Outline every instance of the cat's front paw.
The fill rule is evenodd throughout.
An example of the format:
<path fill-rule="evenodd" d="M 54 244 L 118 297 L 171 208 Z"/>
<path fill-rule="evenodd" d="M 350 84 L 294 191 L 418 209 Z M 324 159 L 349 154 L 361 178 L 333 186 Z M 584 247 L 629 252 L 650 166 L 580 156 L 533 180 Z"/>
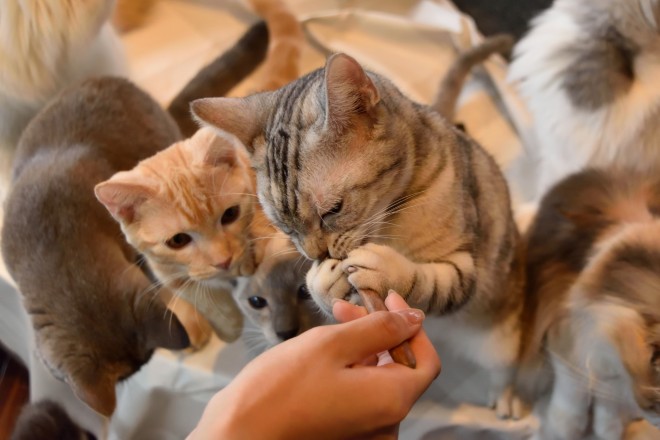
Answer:
<path fill-rule="evenodd" d="M 342 269 L 341 261 L 329 258 L 321 262 L 315 261 L 311 268 L 306 275 L 306 283 L 311 296 L 320 308 L 328 315 L 332 316 L 332 299 L 344 299 L 350 296 L 352 289 Z"/>
<path fill-rule="evenodd" d="M 391 247 L 373 243 L 369 243 L 355 249 L 349 253 L 346 259 L 342 261 L 342 268 L 348 275 L 348 282 L 358 290 L 369 289 L 384 295 L 390 288 L 400 293 L 409 292 L 415 276 L 415 264 Z"/>

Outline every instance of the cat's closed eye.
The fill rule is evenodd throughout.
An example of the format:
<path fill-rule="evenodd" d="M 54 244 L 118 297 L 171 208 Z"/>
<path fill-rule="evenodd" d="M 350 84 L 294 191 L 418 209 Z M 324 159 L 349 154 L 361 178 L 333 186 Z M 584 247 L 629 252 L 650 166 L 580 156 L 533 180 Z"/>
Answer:
<path fill-rule="evenodd" d="M 298 299 L 302 300 L 306 300 L 311 298 L 309 291 L 306 285 L 307 284 L 303 284 L 298 288 L 297 295 Z"/>
<path fill-rule="evenodd" d="M 262 297 L 256 296 L 252 296 L 248 298 L 248 301 L 251 307 L 255 309 L 261 309 L 267 306 L 268 303 L 267 300 Z"/>
<path fill-rule="evenodd" d="M 165 242 L 166 245 L 172 249 L 178 250 L 184 247 L 189 244 L 192 240 L 191 236 L 185 233 L 177 233 Z"/>
<path fill-rule="evenodd" d="M 220 221 L 222 225 L 227 225 L 232 223 L 237 220 L 240 214 L 240 207 L 239 205 L 235 205 L 225 210 L 222 216 Z"/>
<path fill-rule="evenodd" d="M 341 211 L 343 207 L 343 200 L 341 200 L 338 202 L 330 209 L 323 214 L 322 215 L 322 222 L 325 222 L 328 218 L 341 212 Z"/>

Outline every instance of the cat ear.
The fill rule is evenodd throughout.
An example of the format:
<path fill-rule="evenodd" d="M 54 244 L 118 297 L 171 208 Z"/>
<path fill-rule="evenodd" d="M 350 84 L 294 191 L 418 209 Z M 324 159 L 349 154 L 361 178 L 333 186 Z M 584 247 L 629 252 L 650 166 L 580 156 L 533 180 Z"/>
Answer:
<path fill-rule="evenodd" d="M 379 92 L 372 81 L 357 61 L 348 55 L 340 53 L 332 56 L 328 59 L 325 69 L 326 101 L 326 126 L 333 129 L 343 129 L 352 123 L 356 114 L 369 114 L 380 100 Z"/>
<path fill-rule="evenodd" d="M 134 173 L 128 172 L 119 172 L 106 181 L 96 185 L 94 191 L 97 198 L 108 210 L 113 217 L 118 221 L 131 224 L 135 219 L 136 210 L 143 202 L 152 197 L 156 192 L 155 185 L 149 183 Z"/>
<path fill-rule="evenodd" d="M 231 166 L 235 165 L 238 159 L 236 148 L 243 148 L 237 140 L 228 133 L 220 132 L 209 127 L 204 127 L 197 131 L 190 143 L 193 148 L 193 154 L 194 156 L 193 163 L 214 167 L 216 166 L 227 165 Z"/>
<path fill-rule="evenodd" d="M 236 136 L 246 148 L 251 155 L 254 151 L 253 141 L 264 129 L 268 115 L 271 95 L 268 91 L 243 98 L 205 98 L 196 100 L 191 103 L 191 110 L 194 118 L 203 125 L 211 126 Z"/>
<path fill-rule="evenodd" d="M 70 386 L 77 397 L 95 411 L 107 417 L 112 415 L 116 406 L 116 394 L 115 387 L 119 376 L 105 371 L 100 371 L 96 380 L 89 381 L 81 379 L 75 379 L 70 376 L 65 380 Z"/>

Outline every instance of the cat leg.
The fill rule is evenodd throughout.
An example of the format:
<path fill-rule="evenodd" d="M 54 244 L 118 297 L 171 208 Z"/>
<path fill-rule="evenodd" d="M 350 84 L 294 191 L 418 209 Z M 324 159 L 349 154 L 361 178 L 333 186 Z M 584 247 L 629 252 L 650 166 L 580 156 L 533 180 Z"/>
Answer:
<path fill-rule="evenodd" d="M 621 440 L 627 423 L 627 418 L 625 412 L 621 406 L 616 400 L 616 396 L 612 396 L 604 397 L 598 396 L 594 398 L 593 407 L 593 420 L 592 425 L 595 436 L 600 440 Z"/>
<path fill-rule="evenodd" d="M 207 344 L 211 337 L 213 330 L 211 326 L 201 313 L 190 303 L 186 300 L 176 296 L 164 288 L 161 297 L 170 311 L 175 314 L 185 329 L 190 341 L 191 348 L 195 351 L 201 349 Z"/>
<path fill-rule="evenodd" d="M 348 281 L 357 289 L 370 289 L 385 295 L 389 289 L 395 290 L 413 307 L 417 307 L 428 312 L 443 314 L 458 310 L 469 301 L 476 292 L 475 261 L 469 252 L 461 251 L 450 253 L 441 260 L 431 263 L 415 263 L 391 247 L 370 242 L 351 251 L 346 259 L 342 261 L 342 267 L 348 275 Z"/>
<path fill-rule="evenodd" d="M 327 316 L 332 317 L 332 301 L 335 299 L 350 299 L 352 303 L 358 298 L 356 293 L 352 299 L 352 288 L 347 279 L 342 267 L 341 261 L 329 258 L 321 262 L 315 261 L 306 276 L 306 283 L 311 296 L 315 302 Z"/>
<path fill-rule="evenodd" d="M 572 440 L 582 439 L 586 431 L 589 419 L 590 395 L 586 384 L 582 378 L 561 362 L 553 359 L 552 363 L 555 373 L 555 377 L 549 405 L 547 412 L 541 419 L 541 437 L 545 440 Z"/>

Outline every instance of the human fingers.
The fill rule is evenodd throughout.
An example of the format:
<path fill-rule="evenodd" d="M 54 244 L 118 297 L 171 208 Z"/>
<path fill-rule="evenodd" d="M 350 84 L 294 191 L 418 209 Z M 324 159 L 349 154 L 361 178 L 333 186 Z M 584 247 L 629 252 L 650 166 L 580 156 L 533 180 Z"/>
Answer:
<path fill-rule="evenodd" d="M 406 309 L 393 312 L 386 312 L 382 311 L 369 314 L 359 319 L 336 326 L 335 338 L 345 342 L 336 346 L 341 360 L 350 363 L 356 362 L 369 356 L 389 349 L 410 338 L 420 329 L 425 315 L 418 309 Z"/>
<path fill-rule="evenodd" d="M 355 305 L 343 300 L 336 300 L 333 304 L 333 314 L 335 318 L 340 322 L 348 322 L 359 318 L 368 314 L 365 308 L 360 306 Z"/>
<path fill-rule="evenodd" d="M 417 334 L 413 336 L 409 342 L 417 361 L 417 369 L 421 371 L 426 377 L 437 377 L 441 370 L 441 361 L 434 347 L 423 329 L 421 329 Z M 392 290 L 390 290 L 385 300 L 385 305 L 389 310 L 394 311 L 404 310 L 410 307 L 399 294 Z"/>

